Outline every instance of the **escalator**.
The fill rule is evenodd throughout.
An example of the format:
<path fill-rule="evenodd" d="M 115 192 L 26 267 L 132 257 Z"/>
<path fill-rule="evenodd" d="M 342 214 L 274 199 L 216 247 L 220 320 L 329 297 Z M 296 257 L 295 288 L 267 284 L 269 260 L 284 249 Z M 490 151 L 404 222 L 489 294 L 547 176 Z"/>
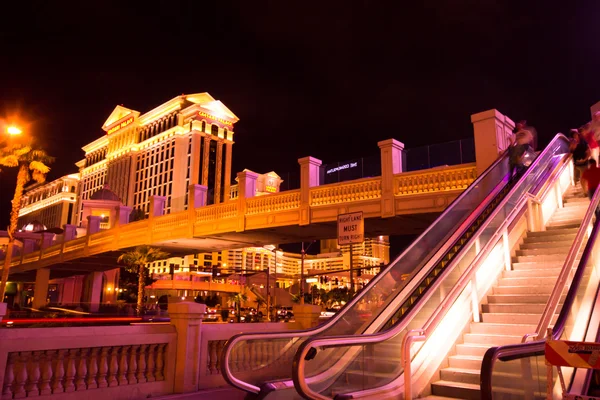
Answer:
<path fill-rule="evenodd" d="M 564 298 L 556 311 L 558 315 L 550 333 L 553 340 L 565 340 L 579 342 L 597 342 L 600 338 L 600 257 L 600 221 L 596 220 L 592 227 L 593 217 L 600 201 L 600 191 L 597 191 L 592 200 L 586 216 L 582 224 L 582 230 L 588 229 L 589 236 L 580 260 L 570 272 L 572 277 L 563 284 L 555 286 L 555 292 Z M 493 347 L 486 352 L 481 369 L 481 398 L 485 400 L 494 399 L 546 399 L 549 386 L 553 399 L 563 399 L 563 390 L 558 378 L 557 369 L 553 368 L 552 382 L 548 382 L 544 353 L 545 341 L 543 335 L 531 342 L 522 344 Z M 580 395 L 599 396 L 600 383 L 597 374 L 592 370 L 562 367 L 563 378 L 566 385 L 565 391 L 575 396 Z"/>
<path fill-rule="evenodd" d="M 293 388 L 290 364 L 298 350 L 304 350 L 302 360 L 310 364 L 303 372 L 303 381 L 313 386 L 312 392 L 328 392 L 325 398 L 344 393 L 379 386 L 398 376 L 401 371 L 391 370 L 379 377 L 375 374 L 364 374 L 360 384 L 342 372 L 360 359 L 365 360 L 365 370 L 370 362 L 377 364 L 377 357 L 373 357 L 374 346 L 346 346 L 334 345 L 324 351 L 317 351 L 306 343 L 316 339 L 328 337 L 353 337 L 364 338 L 397 329 L 408 316 L 415 325 L 425 321 L 413 318 L 416 311 L 423 309 L 422 304 L 435 296 L 438 304 L 429 303 L 425 309 L 435 308 L 452 289 L 450 282 L 459 278 L 480 250 L 494 235 L 498 223 L 526 193 L 535 193 L 552 174 L 565 163 L 568 146 L 565 137 L 557 136 L 542 153 L 521 179 L 511 182 L 507 180 L 508 168 L 506 156 L 502 157 L 480 176 L 414 243 L 349 302 L 337 315 L 320 327 L 307 331 L 237 335 L 229 340 L 222 354 L 221 367 L 224 378 L 232 385 L 262 397 L 274 391 L 282 391 Z M 388 342 L 377 347 L 377 352 L 386 352 L 386 346 L 393 351 L 399 343 Z M 410 272 L 409 280 L 402 281 L 401 276 Z M 409 326 L 403 326 L 400 331 L 404 333 Z M 498 211 L 499 204 L 504 204 L 502 210 Z M 497 217 L 490 223 L 491 214 Z M 373 368 L 390 368 L 380 365 Z M 396 340 L 404 335 L 395 335 Z M 366 307 L 371 313 L 364 313 Z M 259 353 L 260 357 L 251 357 Z"/>

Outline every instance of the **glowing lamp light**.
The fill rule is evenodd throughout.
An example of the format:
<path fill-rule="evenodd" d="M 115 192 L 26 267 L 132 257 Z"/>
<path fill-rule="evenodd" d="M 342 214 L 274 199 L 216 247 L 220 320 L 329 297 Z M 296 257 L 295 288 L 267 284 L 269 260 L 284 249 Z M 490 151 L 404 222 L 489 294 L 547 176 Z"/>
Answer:
<path fill-rule="evenodd" d="M 7 133 L 10 135 L 20 135 L 22 132 L 22 130 L 15 126 L 9 126 L 7 129 Z"/>
<path fill-rule="evenodd" d="M 111 287 L 107 287 L 107 291 L 110 292 L 112 291 L 112 288 Z"/>
<path fill-rule="evenodd" d="M 182 295 L 181 300 L 185 300 L 185 297 L 183 296 Z"/>

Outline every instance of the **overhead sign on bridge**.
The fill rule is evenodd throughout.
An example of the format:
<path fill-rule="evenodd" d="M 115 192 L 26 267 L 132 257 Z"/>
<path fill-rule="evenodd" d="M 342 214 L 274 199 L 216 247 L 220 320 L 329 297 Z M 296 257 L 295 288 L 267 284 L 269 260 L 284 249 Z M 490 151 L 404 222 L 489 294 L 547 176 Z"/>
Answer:
<path fill-rule="evenodd" d="M 363 211 L 338 215 L 338 219 L 337 223 L 338 227 L 338 244 L 341 245 L 362 243 L 364 240 L 364 226 Z"/>

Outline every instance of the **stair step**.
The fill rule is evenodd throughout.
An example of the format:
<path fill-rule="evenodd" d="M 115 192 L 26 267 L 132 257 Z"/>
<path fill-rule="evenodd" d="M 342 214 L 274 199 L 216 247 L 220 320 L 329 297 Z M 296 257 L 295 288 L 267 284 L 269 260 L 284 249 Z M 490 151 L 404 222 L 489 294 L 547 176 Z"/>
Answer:
<path fill-rule="evenodd" d="M 440 370 L 440 377 L 442 381 L 446 381 L 459 382 L 463 384 L 473 384 L 478 385 L 480 380 L 480 369 L 467 369 L 459 368 L 449 367 Z"/>
<path fill-rule="evenodd" d="M 486 345 L 490 347 L 497 346 L 512 344 L 516 344 L 521 343 L 522 337 L 524 335 L 511 335 L 485 334 L 465 333 L 463 336 L 464 344 L 477 344 Z"/>
<path fill-rule="evenodd" d="M 526 255 L 514 257 L 512 261 L 517 263 L 528 262 L 535 262 L 539 263 L 544 262 L 544 263 L 549 262 L 564 262 L 566 257 L 567 253 L 561 254 L 553 254 L 547 255 L 543 254 L 535 255 Z"/>
<path fill-rule="evenodd" d="M 537 313 L 542 314 L 546 306 L 546 303 L 507 303 L 503 304 L 485 304 L 481 305 L 483 313 L 516 313 L 535 314 Z"/>
<path fill-rule="evenodd" d="M 486 323 L 513 324 L 538 324 L 542 314 L 511 313 L 486 313 L 482 315 L 482 321 Z M 552 325 L 558 316 L 556 314 L 552 319 Z"/>
<path fill-rule="evenodd" d="M 537 262 L 533 261 L 517 262 L 513 262 L 512 265 L 513 270 L 517 271 L 526 270 L 538 269 L 545 268 L 543 269 L 552 268 L 562 268 L 564 264 L 564 260 L 559 261 L 551 261 Z"/>
<path fill-rule="evenodd" d="M 556 235 L 561 235 L 576 234 L 578 230 L 578 228 L 565 228 L 563 229 L 555 229 L 551 231 L 546 230 L 546 231 L 533 232 L 529 232 L 527 233 L 527 237 L 540 237 Z"/>
<path fill-rule="evenodd" d="M 458 398 L 468 400 L 479 400 L 481 397 L 479 392 L 480 390 L 480 384 L 471 384 L 440 380 L 432 384 L 432 394 L 438 396 L 446 396 L 454 398 Z"/>
<path fill-rule="evenodd" d="M 583 197 L 572 197 L 565 199 L 564 203 L 566 204 L 571 203 L 589 203 L 590 200 L 589 199 L 586 195 L 586 197 L 581 196 Z"/>
<path fill-rule="evenodd" d="M 551 241 L 535 242 L 531 243 L 526 241 L 520 246 L 520 250 L 544 249 L 565 248 L 570 249 L 574 240 L 564 240 L 562 241 Z"/>
<path fill-rule="evenodd" d="M 578 229 L 579 228 L 581 223 L 579 222 L 575 223 L 569 222 L 561 222 L 553 223 L 551 222 L 547 224 L 546 229 L 548 231 L 549 231 L 568 228 Z"/>
<path fill-rule="evenodd" d="M 475 322 L 470 323 L 470 333 L 487 334 L 504 334 L 516 336 L 520 336 L 521 337 L 527 333 L 531 333 L 535 331 L 538 325 L 534 324 L 505 324 L 497 323 Z"/>
<path fill-rule="evenodd" d="M 503 271 L 503 278 L 515 278 L 538 277 L 558 277 L 563 267 L 558 268 L 544 268 L 524 270 L 517 270 Z"/>
<path fill-rule="evenodd" d="M 572 246 L 561 246 L 563 247 L 545 248 L 528 249 L 520 250 L 516 251 L 516 257 L 529 256 L 545 256 L 560 255 L 565 259 Z M 582 253 L 583 249 L 579 252 Z"/>
<path fill-rule="evenodd" d="M 530 237 L 528 236 L 524 238 L 524 242 L 523 243 L 528 245 L 537 243 L 556 242 L 563 242 L 572 244 L 572 243 L 576 236 L 576 233 L 568 234 L 559 234 L 554 235 L 536 236 Z"/>
<path fill-rule="evenodd" d="M 488 304 L 504 304 L 509 303 L 532 304 L 536 304 L 547 303 L 549 298 L 549 294 L 529 294 L 492 294 L 487 296 Z"/>
<path fill-rule="evenodd" d="M 456 355 L 476 356 L 483 357 L 485 353 L 491 346 L 485 345 L 481 345 L 469 343 L 462 343 L 456 345 Z"/>
<path fill-rule="evenodd" d="M 544 295 L 542 294 L 550 295 L 554 286 L 552 285 L 545 285 L 543 286 L 495 286 L 492 290 L 494 295 L 499 294 L 535 294 Z"/>
<path fill-rule="evenodd" d="M 498 286 L 520 286 L 543 285 L 550 285 L 555 286 L 557 277 L 555 276 L 545 277 L 547 276 L 541 276 L 539 277 L 508 277 L 500 278 L 498 282 Z"/>

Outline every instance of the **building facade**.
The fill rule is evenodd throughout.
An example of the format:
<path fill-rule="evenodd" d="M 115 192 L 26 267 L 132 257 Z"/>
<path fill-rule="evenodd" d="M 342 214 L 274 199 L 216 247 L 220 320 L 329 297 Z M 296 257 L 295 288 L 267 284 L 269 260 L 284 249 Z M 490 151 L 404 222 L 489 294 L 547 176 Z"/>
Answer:
<path fill-rule="evenodd" d="M 238 119 L 225 105 L 206 93 L 179 96 L 145 113 L 120 106 L 116 107 L 101 128 L 106 132 L 102 137 L 83 147 L 85 158 L 77 163 L 81 178 L 78 211 L 79 223 L 83 217 L 82 202 L 89 199 L 91 195 L 107 184 L 124 205 L 149 213 L 150 195 L 166 196 L 165 213 L 184 211 L 187 207 L 189 185 L 196 184 L 207 186 L 208 204 L 221 203 L 229 198 L 231 182 L 231 168 L 234 126 Z"/>
<path fill-rule="evenodd" d="M 26 230 L 36 222 L 48 229 L 57 228 L 61 228 L 66 224 L 74 224 L 77 216 L 76 209 L 78 202 L 79 180 L 79 174 L 71 174 L 47 183 L 30 185 L 25 188 L 21 203 L 17 228 L 21 230 Z"/>

